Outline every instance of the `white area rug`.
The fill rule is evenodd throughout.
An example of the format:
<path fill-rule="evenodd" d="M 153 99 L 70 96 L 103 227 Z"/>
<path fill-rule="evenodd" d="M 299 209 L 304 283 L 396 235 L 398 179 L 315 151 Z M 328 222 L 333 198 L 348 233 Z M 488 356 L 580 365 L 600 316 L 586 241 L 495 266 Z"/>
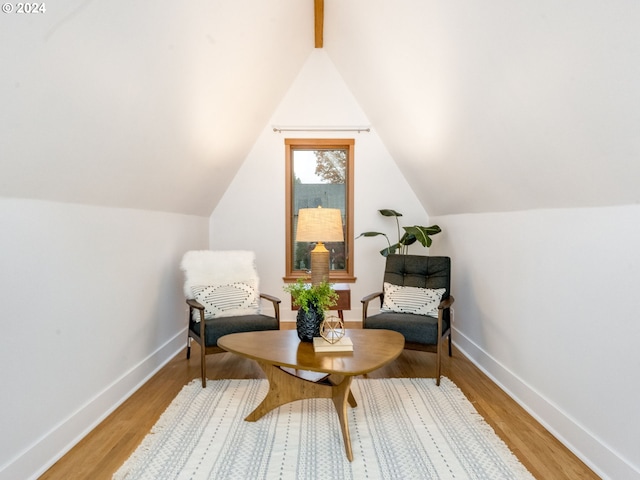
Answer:
<path fill-rule="evenodd" d="M 533 478 L 477 412 L 459 389 L 448 378 L 442 378 L 440 387 L 436 387 L 434 379 L 404 378 L 400 379 L 354 379 L 351 389 L 359 406 L 349 409 L 349 425 L 354 456 L 354 462 L 347 461 L 337 415 L 330 399 L 318 399 L 293 402 L 271 412 L 255 423 L 243 420 L 263 398 L 268 388 L 267 380 L 209 380 L 204 390 L 197 379 L 185 386 L 132 456 L 114 475 L 114 479 L 216 479 L 297 479 L 403 479 L 529 479 Z"/>

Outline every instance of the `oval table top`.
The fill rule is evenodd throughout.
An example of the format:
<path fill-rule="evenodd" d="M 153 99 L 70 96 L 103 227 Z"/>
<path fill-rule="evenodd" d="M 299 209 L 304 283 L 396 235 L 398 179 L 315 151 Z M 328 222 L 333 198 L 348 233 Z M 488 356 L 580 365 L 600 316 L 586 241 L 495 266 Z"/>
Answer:
<path fill-rule="evenodd" d="M 353 351 L 345 352 L 315 352 L 311 342 L 303 342 L 298 338 L 296 330 L 278 330 L 247 332 L 225 335 L 218 340 L 218 346 L 226 350 L 257 361 L 283 367 L 318 372 L 351 376 L 365 374 L 383 366 L 398 357 L 404 348 L 404 338 L 400 333 L 388 330 L 376 329 L 347 329 L 345 335 L 353 341 Z"/>

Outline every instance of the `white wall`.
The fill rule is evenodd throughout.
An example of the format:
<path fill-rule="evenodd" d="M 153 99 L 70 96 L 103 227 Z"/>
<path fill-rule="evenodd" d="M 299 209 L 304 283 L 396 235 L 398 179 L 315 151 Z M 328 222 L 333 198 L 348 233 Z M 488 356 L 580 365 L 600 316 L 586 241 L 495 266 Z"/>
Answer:
<path fill-rule="evenodd" d="M 0 198 L 0 271 L 0 384 L 2 388 L 0 403 L 0 479 L 31 478 L 44 470 L 186 344 L 186 317 L 178 263 L 185 250 L 208 247 L 208 219 L 203 217 L 6 198 Z"/>
<path fill-rule="evenodd" d="M 541 210 L 504 213 L 446 216 L 434 218 L 445 230 L 431 250 L 433 254 L 447 254 L 453 258 L 453 294 L 456 298 L 454 342 L 497 382 L 604 478 L 627 480 L 640 479 L 640 387 L 638 383 L 640 367 L 638 344 L 640 337 L 638 281 L 640 274 L 640 206 L 604 208 Z"/>
<path fill-rule="evenodd" d="M 394 220 L 378 215 L 377 209 L 392 208 L 404 213 L 403 224 L 427 224 L 429 218 L 374 130 L 370 133 L 300 132 L 274 133 L 271 125 L 306 126 L 360 126 L 370 124 L 323 50 L 315 50 L 311 55 L 255 144 L 251 152 L 211 216 L 210 229 L 210 243 L 212 249 L 244 248 L 256 251 L 262 291 L 282 298 L 282 320 L 294 321 L 289 294 L 283 292 L 285 268 L 285 138 L 355 138 L 354 226 L 355 236 L 364 231 L 373 230 L 386 232 L 394 240 L 396 229 Z M 347 320 L 358 320 L 362 317 L 360 299 L 366 294 L 381 288 L 384 258 L 376 252 L 386 246 L 385 240 L 381 237 L 355 239 L 355 271 L 357 282 L 351 285 L 352 310 L 344 313 Z"/>

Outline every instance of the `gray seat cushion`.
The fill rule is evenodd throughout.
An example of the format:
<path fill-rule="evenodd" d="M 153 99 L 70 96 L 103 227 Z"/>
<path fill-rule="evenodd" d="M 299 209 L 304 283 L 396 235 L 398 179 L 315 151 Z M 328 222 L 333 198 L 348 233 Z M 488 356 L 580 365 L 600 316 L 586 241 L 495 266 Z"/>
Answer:
<path fill-rule="evenodd" d="M 259 314 L 250 315 L 216 318 L 205 320 L 205 346 L 217 346 L 217 342 L 219 338 L 227 334 L 254 331 L 275 330 L 280 329 L 277 318 Z M 200 322 L 190 321 L 190 329 L 200 336 Z"/>
<path fill-rule="evenodd" d="M 365 321 L 364 328 L 383 329 L 393 330 L 402 334 L 405 338 L 405 342 L 417 343 L 427 345 L 437 345 L 437 318 L 428 316 L 403 313 L 389 312 L 385 312 L 376 315 L 368 316 Z M 443 322 L 443 331 L 448 330 L 448 322 Z"/>

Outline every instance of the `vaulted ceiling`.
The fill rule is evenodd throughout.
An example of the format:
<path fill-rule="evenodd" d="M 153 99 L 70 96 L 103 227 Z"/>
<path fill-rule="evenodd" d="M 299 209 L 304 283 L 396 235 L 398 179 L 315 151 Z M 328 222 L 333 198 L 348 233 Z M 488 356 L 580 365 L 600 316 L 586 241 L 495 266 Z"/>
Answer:
<path fill-rule="evenodd" d="M 581 207 L 639 203 L 640 197 L 640 50 L 640 3 L 631 0 L 559 2 L 493 0 L 489 2 L 429 0 L 324 0 L 323 47 L 428 212 L 433 215 L 542 208 Z M 3 15 L 1 32 L 0 195 L 209 215 L 314 47 L 314 0 L 201 0 L 183 2 L 67 1 L 49 5 L 46 14 Z"/>

